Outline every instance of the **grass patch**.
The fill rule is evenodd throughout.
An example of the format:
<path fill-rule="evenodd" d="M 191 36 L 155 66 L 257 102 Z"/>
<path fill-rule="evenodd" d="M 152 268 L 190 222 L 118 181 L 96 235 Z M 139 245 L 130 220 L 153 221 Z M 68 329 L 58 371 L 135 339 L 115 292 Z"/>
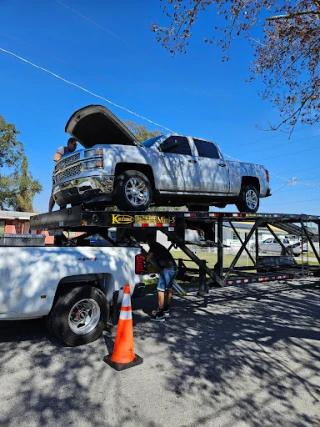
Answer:
<path fill-rule="evenodd" d="M 217 261 L 217 253 L 201 252 L 197 252 L 196 254 L 199 259 L 206 261 L 209 268 L 213 268 Z M 176 260 L 183 259 L 186 266 L 196 268 L 197 266 L 191 259 L 190 261 L 183 251 L 172 251 L 171 253 Z M 245 256 L 239 258 L 236 265 L 240 267 L 247 266 L 254 266 L 250 258 Z M 224 269 L 225 268 L 229 267 L 233 261 L 235 257 L 234 255 L 225 254 L 223 258 Z"/>

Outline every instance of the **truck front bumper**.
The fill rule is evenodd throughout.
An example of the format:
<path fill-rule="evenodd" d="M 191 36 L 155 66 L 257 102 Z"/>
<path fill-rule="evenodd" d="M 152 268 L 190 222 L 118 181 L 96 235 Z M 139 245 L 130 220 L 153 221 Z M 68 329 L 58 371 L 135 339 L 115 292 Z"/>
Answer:
<path fill-rule="evenodd" d="M 58 184 L 53 187 L 53 197 L 55 201 L 60 207 L 68 204 L 76 204 L 96 202 L 108 202 L 112 200 L 112 196 L 114 185 L 114 176 L 91 176 L 77 179 L 74 179 Z"/>

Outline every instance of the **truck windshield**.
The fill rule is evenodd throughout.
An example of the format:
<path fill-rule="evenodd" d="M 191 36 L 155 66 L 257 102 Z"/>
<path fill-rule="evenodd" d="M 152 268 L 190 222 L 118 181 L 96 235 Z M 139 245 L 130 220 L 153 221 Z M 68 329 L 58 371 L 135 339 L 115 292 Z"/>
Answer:
<path fill-rule="evenodd" d="M 148 148 L 155 144 L 158 140 L 164 136 L 165 135 L 160 135 L 155 137 L 154 137 L 146 140 L 142 142 L 143 146 L 148 147 Z"/>

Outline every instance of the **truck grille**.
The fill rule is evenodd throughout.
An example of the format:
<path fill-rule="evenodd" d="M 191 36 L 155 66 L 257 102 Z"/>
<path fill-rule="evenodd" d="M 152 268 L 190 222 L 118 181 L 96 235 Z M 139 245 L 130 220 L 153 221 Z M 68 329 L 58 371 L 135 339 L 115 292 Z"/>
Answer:
<path fill-rule="evenodd" d="M 80 153 L 78 152 L 74 154 L 59 161 L 59 163 L 55 166 L 55 170 L 59 169 L 77 161 L 80 159 Z"/>
<path fill-rule="evenodd" d="M 67 169 L 59 173 L 55 174 L 55 182 L 58 182 L 67 178 L 72 177 L 78 175 L 82 172 L 81 164 L 80 163 Z"/>

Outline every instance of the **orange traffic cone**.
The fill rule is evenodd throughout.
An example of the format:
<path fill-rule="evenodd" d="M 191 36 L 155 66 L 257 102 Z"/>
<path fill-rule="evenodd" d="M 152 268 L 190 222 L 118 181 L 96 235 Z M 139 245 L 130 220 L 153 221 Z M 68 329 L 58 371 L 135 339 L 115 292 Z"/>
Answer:
<path fill-rule="evenodd" d="M 112 355 L 105 356 L 103 360 L 112 367 L 118 371 L 138 365 L 142 363 L 143 359 L 134 353 L 133 327 L 132 318 L 131 298 L 130 293 L 130 287 L 128 283 L 125 286 L 117 329 L 115 343 Z"/>

